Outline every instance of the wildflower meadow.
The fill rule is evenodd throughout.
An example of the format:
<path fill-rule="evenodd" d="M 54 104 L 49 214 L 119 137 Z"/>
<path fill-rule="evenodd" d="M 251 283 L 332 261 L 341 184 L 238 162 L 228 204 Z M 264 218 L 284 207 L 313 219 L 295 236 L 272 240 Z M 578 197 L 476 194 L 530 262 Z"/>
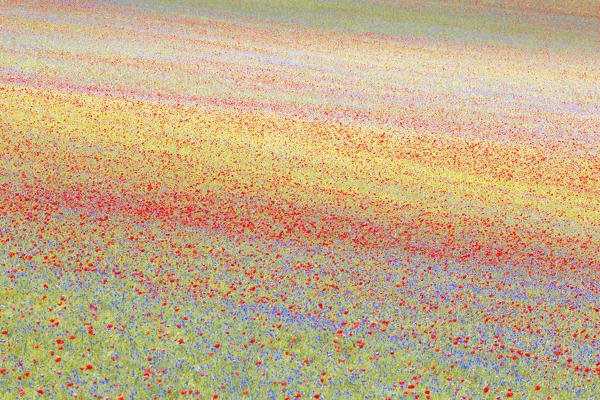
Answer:
<path fill-rule="evenodd" d="M 322 0 L 84 0 L 1 0 L 0 5 L 0 400 L 27 399 L 428 399 L 600 399 L 600 6 L 597 1 L 511 0 L 492 1 Z"/>

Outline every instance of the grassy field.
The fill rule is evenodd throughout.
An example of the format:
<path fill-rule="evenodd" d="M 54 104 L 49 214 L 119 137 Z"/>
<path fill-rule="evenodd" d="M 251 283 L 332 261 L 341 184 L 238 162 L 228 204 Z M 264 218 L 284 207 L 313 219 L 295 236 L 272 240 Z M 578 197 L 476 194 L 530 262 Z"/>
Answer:
<path fill-rule="evenodd" d="M 415 399 L 595 399 L 600 385 L 599 257 L 600 239 L 600 120 L 599 7 L 597 2 L 487 1 L 415 2 L 393 1 L 306 1 L 122 2 L 4 1 L 0 9 L 0 399 L 156 399 L 160 398 L 285 399 Z"/>

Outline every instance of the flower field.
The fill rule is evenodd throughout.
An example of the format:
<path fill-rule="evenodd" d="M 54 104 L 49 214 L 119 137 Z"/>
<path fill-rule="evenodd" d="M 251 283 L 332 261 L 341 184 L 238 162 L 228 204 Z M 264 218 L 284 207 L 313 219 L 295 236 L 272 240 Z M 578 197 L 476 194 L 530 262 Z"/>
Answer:
<path fill-rule="evenodd" d="M 57 399 L 600 399 L 600 7 L 596 1 L 487 0 L 434 2 L 357 0 L 61 1 L 0 1 L 0 399 Z"/>

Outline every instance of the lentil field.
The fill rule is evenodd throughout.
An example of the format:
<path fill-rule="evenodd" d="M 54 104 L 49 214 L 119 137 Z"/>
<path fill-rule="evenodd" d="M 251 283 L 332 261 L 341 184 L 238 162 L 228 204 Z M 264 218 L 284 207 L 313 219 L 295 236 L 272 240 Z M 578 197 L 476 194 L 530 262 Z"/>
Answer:
<path fill-rule="evenodd" d="M 596 1 L 487 0 L 473 1 L 338 0 L 76 1 L 0 0 L 0 399 L 501 399 L 600 399 L 600 4 Z"/>

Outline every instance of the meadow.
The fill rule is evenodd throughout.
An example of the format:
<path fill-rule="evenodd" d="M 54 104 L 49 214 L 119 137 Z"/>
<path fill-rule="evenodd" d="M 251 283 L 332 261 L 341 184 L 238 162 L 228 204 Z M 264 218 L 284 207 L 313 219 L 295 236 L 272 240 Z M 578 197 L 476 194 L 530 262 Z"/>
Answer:
<path fill-rule="evenodd" d="M 4 1 L 0 5 L 0 399 L 501 399 L 600 399 L 600 29 L 600 7 L 596 1 L 487 0 L 435 2 L 355 0 L 141 1 Z"/>

